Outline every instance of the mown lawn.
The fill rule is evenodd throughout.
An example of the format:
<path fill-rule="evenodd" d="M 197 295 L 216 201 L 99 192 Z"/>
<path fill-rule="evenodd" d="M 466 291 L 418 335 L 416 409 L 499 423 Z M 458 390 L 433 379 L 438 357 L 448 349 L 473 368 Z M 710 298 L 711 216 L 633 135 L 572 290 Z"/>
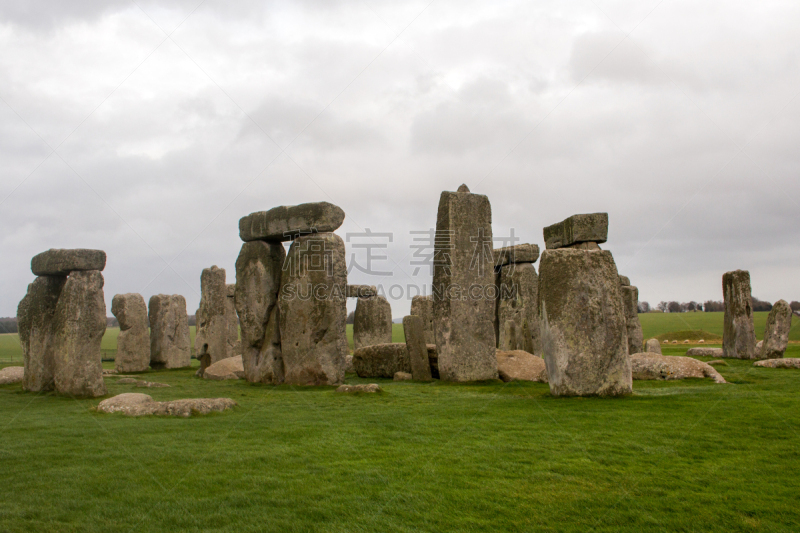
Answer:
<path fill-rule="evenodd" d="M 691 312 L 687 313 L 647 313 L 638 315 L 641 323 L 645 340 L 668 332 L 690 330 L 703 330 L 721 336 L 723 335 L 724 319 L 724 312 Z M 754 312 L 754 326 L 757 339 L 762 340 L 769 312 Z M 789 340 L 794 341 L 800 341 L 800 318 L 794 315 Z"/>

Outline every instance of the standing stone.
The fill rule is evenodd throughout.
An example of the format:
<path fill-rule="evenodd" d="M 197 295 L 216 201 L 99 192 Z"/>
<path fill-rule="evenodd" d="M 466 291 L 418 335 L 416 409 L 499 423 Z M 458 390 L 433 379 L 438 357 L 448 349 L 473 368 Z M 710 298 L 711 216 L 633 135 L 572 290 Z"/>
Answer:
<path fill-rule="evenodd" d="M 523 350 L 533 354 L 541 355 L 541 344 L 539 338 L 539 321 L 537 304 L 539 279 L 534 265 L 530 263 L 511 263 L 499 268 L 497 276 L 497 296 L 498 348 L 505 351 Z M 515 324 L 516 341 L 512 343 L 506 337 L 506 325 L 509 321 Z"/>
<path fill-rule="evenodd" d="M 755 349 L 756 341 L 754 330 L 751 293 L 750 276 L 748 271 L 736 270 L 723 274 L 724 314 L 723 351 L 725 357 L 744 359 L 756 359 Z"/>
<path fill-rule="evenodd" d="M 151 297 L 149 303 L 150 340 L 151 352 L 150 366 L 155 369 L 168 369 L 189 367 L 191 363 L 191 354 L 189 329 L 185 298 L 181 295 L 169 295 L 159 294 Z"/>
<path fill-rule="evenodd" d="M 391 306 L 384 296 L 376 296 L 368 298 L 358 298 L 354 314 L 353 333 L 354 349 L 377 344 L 392 343 L 392 325 Z"/>
<path fill-rule="evenodd" d="M 650 338 L 646 343 L 644 352 L 651 353 L 662 354 L 661 346 L 659 340 L 654 338 Z"/>
<path fill-rule="evenodd" d="M 487 196 L 470 193 L 465 184 L 456 192 L 443 191 L 441 195 L 438 210 L 434 248 L 434 267 L 433 282 L 434 320 L 439 372 L 442 380 L 460 382 L 493 379 L 498 377 L 494 324 L 496 295 L 491 220 L 491 207 Z"/>
<path fill-rule="evenodd" d="M 406 345 L 409 356 L 411 368 L 411 373 L 414 380 L 423 381 L 429 381 L 432 379 L 427 347 L 425 340 L 424 322 L 421 317 L 410 315 L 403 318 L 403 323 Z"/>
<path fill-rule="evenodd" d="M 24 366 L 23 390 L 36 392 L 54 390 L 55 359 L 54 354 L 54 318 L 58 301 L 66 281 L 66 276 L 39 276 L 28 287 L 27 294 L 20 302 L 17 313 L 19 337 L 23 352 Z"/>
<path fill-rule="evenodd" d="M 501 331 L 501 340 L 499 349 L 503 351 L 518 351 L 518 345 L 523 343 L 518 342 L 517 328 L 516 323 L 512 320 L 506 320 Z"/>
<path fill-rule="evenodd" d="M 235 357 L 241 355 L 241 342 L 239 338 L 239 321 L 235 306 L 235 284 L 227 284 L 227 289 L 225 305 L 225 313 L 227 328 L 226 341 L 227 339 L 227 357 Z"/>
<path fill-rule="evenodd" d="M 312 234 L 333 232 L 341 226 L 345 217 L 345 213 L 341 208 L 327 202 L 304 203 L 296 206 L 279 206 L 264 212 L 256 212 L 240 219 L 239 226 L 241 239 L 246 242 L 258 240 L 274 242 L 289 241 L 299 236 Z"/>
<path fill-rule="evenodd" d="M 120 327 L 120 331 L 117 342 L 117 350 L 115 360 L 115 369 L 121 373 L 146 371 L 150 364 L 150 351 L 149 322 L 146 303 L 144 299 L 139 293 L 116 294 L 112 300 L 112 313 L 118 320 Z"/>
<path fill-rule="evenodd" d="M 767 319 L 763 342 L 759 356 L 760 359 L 770 359 L 783 358 L 788 344 L 792 318 L 792 311 L 788 303 L 784 300 L 778 300 L 774 305 Z"/>
<path fill-rule="evenodd" d="M 195 354 L 201 365 L 200 370 L 201 374 L 207 367 L 216 362 L 228 357 L 228 319 L 226 315 L 226 302 L 227 296 L 226 273 L 224 269 L 213 266 L 202 270 L 201 278 L 201 297 L 196 324 L 197 332 L 195 342 Z"/>
<path fill-rule="evenodd" d="M 341 383 L 344 377 L 345 360 L 348 350 L 346 335 L 346 299 L 347 275 L 344 243 L 340 237 L 331 232 L 300 236 L 294 240 L 288 252 L 281 278 L 281 288 L 278 302 L 281 346 L 286 383 L 300 385 L 331 385 Z"/>
<path fill-rule="evenodd" d="M 594 213 L 592 214 L 580 214 L 574 215 L 557 224 L 544 228 L 544 237 L 547 250 L 576 246 L 584 243 L 603 243 L 607 241 L 608 227 L 608 213 Z M 588 249 L 600 249 L 596 246 L 591 247 L 580 247 Z"/>
<path fill-rule="evenodd" d="M 631 364 L 627 348 L 625 315 L 617 270 L 611 253 L 607 251 L 588 251 L 572 249 L 559 249 L 544 251 L 540 265 L 539 306 L 543 354 L 546 364 L 551 394 L 558 396 L 614 396 L 632 393 Z"/>
<path fill-rule="evenodd" d="M 627 285 L 629 286 L 621 286 L 623 301 L 626 317 L 627 340 L 628 352 L 631 355 L 640 352 L 643 345 L 643 333 L 640 321 L 638 317 L 638 287 Z"/>
<path fill-rule="evenodd" d="M 284 367 L 281 346 L 278 309 L 278 301 L 282 272 L 286 254 L 282 244 L 255 241 L 244 243 L 236 262 L 235 304 L 242 333 L 242 355 L 245 377 L 248 382 L 280 384 L 284 379 Z"/>
<path fill-rule="evenodd" d="M 103 380 L 101 346 L 102 338 L 105 332 L 107 320 L 103 289 L 104 283 L 102 274 L 98 271 L 73 271 L 67 278 L 57 304 L 54 320 L 55 389 L 60 393 L 76 397 L 95 397 L 105 395 L 107 390 Z"/>
<path fill-rule="evenodd" d="M 101 250 L 79 249 L 51 249 L 32 257 L 31 268 L 34 274 L 38 276 L 46 275 L 59 276 L 65 276 L 74 271 L 102 271 L 106 263 L 106 253 Z"/>
<path fill-rule="evenodd" d="M 412 315 L 418 316 L 422 319 L 424 328 L 425 340 L 426 344 L 435 344 L 433 309 L 433 300 L 432 296 L 429 295 L 425 296 L 416 296 L 412 297 L 410 313 Z"/>

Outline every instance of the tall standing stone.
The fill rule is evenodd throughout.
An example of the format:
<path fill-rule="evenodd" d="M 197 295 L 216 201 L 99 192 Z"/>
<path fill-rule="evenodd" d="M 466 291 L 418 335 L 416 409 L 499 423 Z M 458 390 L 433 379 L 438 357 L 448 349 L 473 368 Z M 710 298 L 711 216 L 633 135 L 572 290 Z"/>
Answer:
<path fill-rule="evenodd" d="M 286 382 L 299 385 L 332 385 L 343 382 L 345 367 L 345 357 L 348 352 L 345 327 L 346 317 L 347 274 L 344 243 L 340 237 L 331 232 L 300 236 L 294 240 L 288 252 L 281 278 L 281 288 L 278 302 L 281 346 Z"/>
<path fill-rule="evenodd" d="M 244 243 L 236 262 L 235 304 L 242 333 L 242 357 L 246 380 L 255 383 L 266 383 L 281 384 L 284 379 L 284 367 L 281 346 L 278 299 L 286 253 L 282 244 L 253 241 Z"/>
<path fill-rule="evenodd" d="M 367 298 L 358 298 L 354 315 L 353 332 L 354 350 L 367 346 L 392 342 L 392 325 L 391 306 L 384 296 L 376 296 Z"/>
<path fill-rule="evenodd" d="M 28 287 L 27 293 L 20 303 L 17 313 L 19 337 L 23 352 L 24 366 L 23 389 L 35 392 L 54 390 L 55 359 L 54 354 L 54 318 L 58 301 L 66 281 L 65 276 L 39 276 Z"/>
<path fill-rule="evenodd" d="M 210 365 L 228 357 L 228 318 L 226 314 L 227 296 L 226 273 L 224 269 L 214 266 L 202 270 L 201 276 L 201 299 L 197 317 L 197 333 L 195 341 L 195 354 L 201 365 L 201 372 Z"/>
<path fill-rule="evenodd" d="M 527 263 L 510 263 L 498 268 L 497 279 L 497 296 L 498 348 L 506 351 L 523 350 L 533 354 L 541 355 L 541 345 L 539 337 L 539 321 L 537 304 L 539 279 L 534 264 Z M 506 335 L 506 325 L 509 321 L 515 324 L 516 343 L 514 347 Z M 538 257 L 538 246 L 536 256 Z"/>
<path fill-rule="evenodd" d="M 742 359 L 752 359 L 756 358 L 755 349 L 756 341 L 753 321 L 750 276 L 748 271 L 736 270 L 723 274 L 724 316 L 723 345 L 723 356 Z"/>
<path fill-rule="evenodd" d="M 763 342 L 758 358 L 763 359 L 768 359 L 783 358 L 788 344 L 789 337 L 789 333 L 791 329 L 792 311 L 788 303 L 784 300 L 778 300 L 774 305 L 768 316 L 765 331 Z"/>
<path fill-rule="evenodd" d="M 155 369 L 167 368 L 167 369 L 188 367 L 191 363 L 191 348 L 188 321 L 185 298 L 181 295 L 169 295 L 159 294 L 151 297 L 149 303 L 150 340 L 151 350 L 151 357 L 150 366 Z"/>
<path fill-rule="evenodd" d="M 55 388 L 60 393 L 78 397 L 95 397 L 105 395 L 107 391 L 103 380 L 102 367 L 101 342 L 106 329 L 106 310 L 103 290 L 104 282 L 102 274 L 98 271 L 74 271 L 68 276 L 58 301 L 54 319 Z"/>
<path fill-rule="evenodd" d="M 410 315 L 403 318 L 403 323 L 406 345 L 409 356 L 411 368 L 411 373 L 414 380 L 424 381 L 428 381 L 432 380 L 430 365 L 425 337 L 424 323 L 421 317 Z"/>
<path fill-rule="evenodd" d="M 433 299 L 431 295 L 423 296 L 413 296 L 412 299 L 410 313 L 412 315 L 418 316 L 422 319 L 424 328 L 425 340 L 426 344 L 436 344 L 434 329 L 433 306 Z"/>
<path fill-rule="evenodd" d="M 640 321 L 638 317 L 638 288 L 634 286 L 626 285 L 621 287 L 621 289 L 626 317 L 627 341 L 628 351 L 630 355 L 641 352 L 644 340 L 643 333 Z M 620 275 L 621 283 L 624 277 Z M 623 281 L 627 281 L 626 277 Z"/>
<path fill-rule="evenodd" d="M 227 344 L 227 357 L 233 357 L 241 355 L 241 342 L 239 336 L 239 321 L 235 306 L 235 284 L 227 284 L 226 289 L 225 313 L 227 328 L 227 332 L 226 336 Z"/>
<path fill-rule="evenodd" d="M 455 192 L 444 191 L 441 195 L 438 210 L 434 248 L 434 268 L 433 281 L 434 319 L 440 378 L 447 381 L 470 381 L 496 379 L 498 375 L 494 323 L 496 297 L 490 203 L 486 195 L 471 194 L 465 184 Z"/>
<path fill-rule="evenodd" d="M 146 302 L 140 294 L 132 293 L 114 295 L 112 302 L 112 313 L 118 320 L 120 327 L 120 331 L 117 341 L 117 350 L 115 360 L 115 368 L 119 373 L 146 371 L 150 364 L 150 351 L 149 322 Z"/>

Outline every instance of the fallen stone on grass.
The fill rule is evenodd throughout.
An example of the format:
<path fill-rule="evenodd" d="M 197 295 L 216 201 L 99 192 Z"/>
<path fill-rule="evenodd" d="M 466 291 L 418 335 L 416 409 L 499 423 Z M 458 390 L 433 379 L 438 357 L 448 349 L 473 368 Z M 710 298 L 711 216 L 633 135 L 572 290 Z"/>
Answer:
<path fill-rule="evenodd" d="M 394 382 L 395 381 L 409 381 L 413 379 L 413 377 L 411 373 L 405 372 L 396 372 L 393 377 Z"/>
<path fill-rule="evenodd" d="M 723 360 L 719 359 L 715 360 L 713 360 L 705 362 L 710 365 L 728 366 L 728 363 Z"/>
<path fill-rule="evenodd" d="M 547 383 L 547 373 L 544 359 L 535 355 L 522 350 L 505 351 L 497 350 L 496 354 L 499 376 L 501 380 L 505 382 L 516 381 L 529 381 Z"/>
<path fill-rule="evenodd" d="M 115 369 L 103 369 L 102 374 L 105 376 L 114 375 L 118 374 L 118 371 Z"/>
<path fill-rule="evenodd" d="M 770 359 L 758 361 L 753 364 L 753 366 L 772 368 L 800 368 L 800 358 L 782 358 L 778 359 Z"/>
<path fill-rule="evenodd" d="M 24 374 L 24 366 L 9 366 L 11 367 L 6 367 L 0 370 L 0 385 L 12 384 L 22 382 Z"/>
<path fill-rule="evenodd" d="M 141 393 L 124 393 L 101 401 L 97 408 L 97 412 L 110 413 L 120 412 L 128 416 L 137 416 L 156 415 L 186 417 L 196 414 L 207 414 L 213 411 L 223 411 L 238 405 L 230 398 L 212 398 L 182 399 L 163 402 L 154 401 L 151 396 Z"/>
<path fill-rule="evenodd" d="M 204 379 L 220 380 L 242 379 L 245 375 L 242 356 L 226 358 L 216 362 L 207 367 L 203 375 Z"/>
<path fill-rule="evenodd" d="M 162 383 L 155 382 L 151 382 L 142 380 L 143 381 L 136 381 L 136 387 L 143 388 L 159 388 L 170 387 L 170 385 Z"/>
<path fill-rule="evenodd" d="M 699 356 L 704 357 L 724 357 L 722 348 L 704 348 L 695 347 L 688 350 L 687 349 L 686 356 L 691 357 L 695 357 Z"/>
<path fill-rule="evenodd" d="M 357 385 L 342 385 L 337 388 L 335 392 L 348 393 L 375 393 L 382 392 L 381 387 L 377 384 L 359 384 Z"/>
<path fill-rule="evenodd" d="M 631 362 L 632 376 L 634 380 L 673 380 L 689 378 L 702 378 L 709 377 L 714 379 L 715 383 L 727 383 L 721 375 L 710 365 L 690 357 L 672 356 L 666 356 L 650 353 L 639 353 L 631 356 Z"/>
<path fill-rule="evenodd" d="M 116 381 L 117 384 L 135 384 L 138 380 L 134 378 L 121 378 Z"/>

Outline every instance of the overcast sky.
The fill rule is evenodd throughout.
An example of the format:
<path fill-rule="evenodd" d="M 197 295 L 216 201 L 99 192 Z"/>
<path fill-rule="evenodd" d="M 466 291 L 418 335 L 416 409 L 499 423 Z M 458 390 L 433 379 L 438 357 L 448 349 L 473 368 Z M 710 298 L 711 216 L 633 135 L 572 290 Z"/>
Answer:
<path fill-rule="evenodd" d="M 326 200 L 344 208 L 347 220 L 337 233 L 392 232 L 392 239 L 374 238 L 390 259 L 372 261 L 372 269 L 393 273 L 382 277 L 352 269 L 350 283 L 430 286 L 430 269 L 415 264 L 412 232 L 434 228 L 439 194 L 463 184 L 491 199 L 494 236 L 514 235 L 543 247 L 542 228 L 575 213 L 607 211 L 610 221 L 608 248 L 645 301 L 722 299 L 721 276 L 726 270 L 749 269 L 755 296 L 768 301 L 800 299 L 800 4 L 796 2 L 667 1 L 479 2 L 440 0 L 416 2 L 223 2 L 216 0 L 163 1 L 0 1 L 0 316 L 12 316 L 32 279 L 30 257 L 49 248 L 96 247 L 109 253 L 104 275 L 107 306 L 115 293 L 183 293 L 191 315 L 198 306 L 201 268 L 217 264 L 235 281 L 239 217 L 276 206 Z M 353 246 L 367 241 L 351 234 L 348 263 L 366 267 L 366 252 Z M 409 312 L 406 296 L 391 300 L 395 318 Z"/>

